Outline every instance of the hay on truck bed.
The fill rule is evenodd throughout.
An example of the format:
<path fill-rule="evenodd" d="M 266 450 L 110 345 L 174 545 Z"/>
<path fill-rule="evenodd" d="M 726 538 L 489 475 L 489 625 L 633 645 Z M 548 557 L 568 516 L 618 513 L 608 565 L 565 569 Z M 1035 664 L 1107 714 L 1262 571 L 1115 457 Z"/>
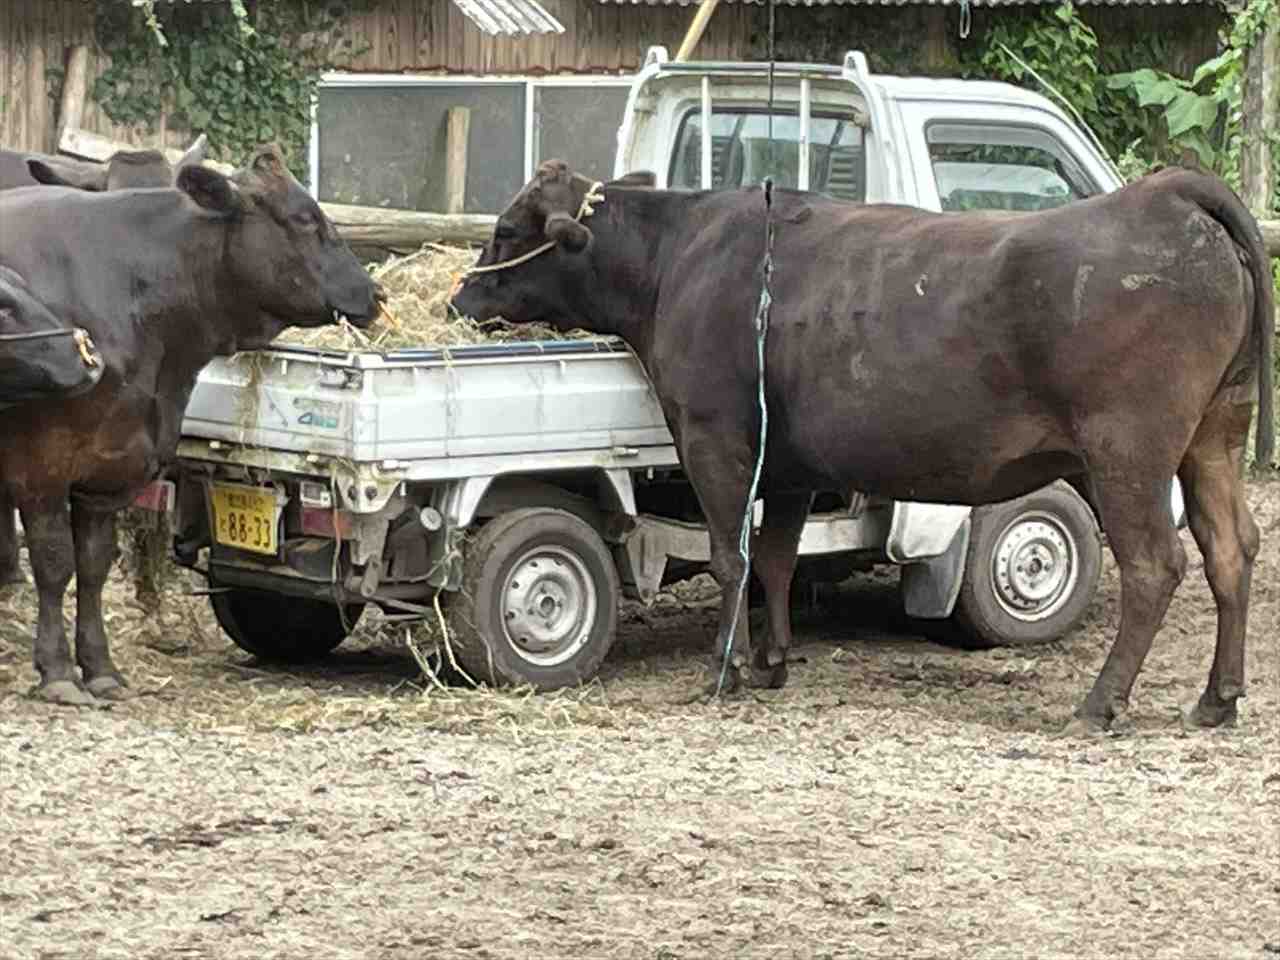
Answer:
<path fill-rule="evenodd" d="M 328 349 L 385 351 L 413 347 L 447 347 L 481 343 L 575 339 L 607 339 L 580 330 L 562 334 L 544 323 L 518 326 L 499 321 L 481 323 L 449 312 L 446 303 L 455 280 L 476 261 L 477 252 L 472 249 L 429 242 L 414 254 L 392 258 L 369 269 L 372 277 L 382 286 L 388 296 L 382 312 L 364 332 L 346 323 L 311 329 L 290 328 L 275 341 L 281 343 Z"/>

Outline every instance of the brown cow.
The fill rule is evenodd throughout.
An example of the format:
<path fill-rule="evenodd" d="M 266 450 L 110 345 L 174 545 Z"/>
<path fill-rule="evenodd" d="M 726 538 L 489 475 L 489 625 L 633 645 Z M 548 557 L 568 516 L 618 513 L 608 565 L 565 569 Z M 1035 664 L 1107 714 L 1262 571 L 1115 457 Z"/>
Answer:
<path fill-rule="evenodd" d="M 865 490 L 905 500 L 983 505 L 1029 493 L 1059 478 L 1080 478 L 1091 492 L 1122 575 L 1122 617 L 1116 644 L 1071 725 L 1084 731 L 1106 728 L 1127 706 L 1132 686 L 1186 566 L 1172 519 L 1168 491 L 1176 472 L 1187 496 L 1188 517 L 1219 609 L 1217 648 L 1207 687 L 1186 719 L 1204 727 L 1233 721 L 1244 689 L 1245 635 L 1251 568 L 1260 541 L 1239 478 L 1254 397 L 1260 397 L 1257 454 L 1264 462 L 1272 455 L 1272 295 L 1269 265 L 1256 223 L 1236 196 L 1217 177 L 1167 169 L 1112 193 L 1040 213 L 936 214 L 901 206 L 848 204 L 786 189 L 678 193 L 610 183 L 589 220 L 581 216 L 589 182 L 548 161 L 502 215 L 478 265 L 451 302 L 463 314 L 617 334 L 630 342 L 651 378 L 710 530 L 712 571 L 723 591 L 717 647 L 733 684 L 750 678 L 739 536 L 760 442 L 756 324 L 767 244 L 771 244 L 771 306 L 763 368 L 769 427 L 760 486 L 766 508 L 753 559 L 767 596 L 770 638 L 757 647 L 755 665 L 773 686 L 784 683 L 790 633 L 788 593 L 801 531 L 814 490 Z M 547 252 L 503 268 L 548 241 Z"/>
<path fill-rule="evenodd" d="M 20 509 L 40 600 L 34 655 L 42 698 L 70 705 L 126 696 L 126 684 L 110 657 L 101 608 L 102 587 L 115 556 L 114 514 L 129 503 L 175 453 L 184 410 L 200 369 L 214 357 L 265 346 L 286 327 L 324 325 L 343 315 L 364 326 L 376 310 L 373 282 L 311 197 L 286 170 L 278 147 L 263 147 L 231 179 L 199 165 L 183 169 L 176 188 L 92 193 L 70 190 L 17 190 L 0 195 L 0 261 L 14 266 L 53 315 L 88 329 L 102 356 L 106 373 L 90 392 L 0 412 L 0 484 Z M 62 598 L 73 572 L 77 579 L 76 662 L 71 661 L 63 626 Z"/>

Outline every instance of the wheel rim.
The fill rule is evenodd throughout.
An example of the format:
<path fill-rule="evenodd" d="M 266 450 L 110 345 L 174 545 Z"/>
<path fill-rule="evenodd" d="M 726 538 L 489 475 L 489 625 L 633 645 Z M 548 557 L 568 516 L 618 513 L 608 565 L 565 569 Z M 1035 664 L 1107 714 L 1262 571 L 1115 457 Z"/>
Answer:
<path fill-rule="evenodd" d="M 503 585 L 501 600 L 501 613 L 505 637 L 512 649 L 526 661 L 541 666 L 553 666 L 572 658 L 587 642 L 595 621 L 598 602 L 596 586 L 581 558 L 569 549 L 556 545 L 541 545 L 526 552 L 513 565 Z"/>
<path fill-rule="evenodd" d="M 1005 612 L 1023 622 L 1034 622 L 1050 617 L 1064 606 L 1072 594 L 1079 572 L 1078 550 L 1073 536 L 1059 518 L 1043 512 L 1029 512 L 1020 515 L 1007 525 L 996 541 L 992 557 L 991 583 L 995 598 Z"/>

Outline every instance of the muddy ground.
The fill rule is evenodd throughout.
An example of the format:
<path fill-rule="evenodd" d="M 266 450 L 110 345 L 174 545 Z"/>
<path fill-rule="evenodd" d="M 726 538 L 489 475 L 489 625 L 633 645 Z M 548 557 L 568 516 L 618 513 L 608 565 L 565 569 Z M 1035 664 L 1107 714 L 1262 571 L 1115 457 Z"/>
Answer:
<path fill-rule="evenodd" d="M 1280 483 L 1249 490 L 1265 541 L 1254 580 L 1248 691 L 1237 730 L 1185 735 L 1175 723 L 1177 707 L 1199 693 L 1213 652 L 1213 605 L 1190 537 L 1191 568 L 1139 680 L 1126 735 L 1091 742 L 1053 739 L 1099 668 L 1118 620 L 1118 583 L 1111 563 L 1084 628 L 1066 640 L 1031 651 L 964 652 L 929 642 L 901 616 L 889 576 L 855 580 L 797 619 L 800 641 L 787 690 L 711 706 L 677 703 L 705 678 L 715 614 L 706 603 L 669 597 L 656 609 L 628 612 L 619 644 L 596 684 L 546 696 L 431 688 L 404 647 L 386 638 L 345 646 L 323 666 L 292 672 L 266 667 L 224 642 L 199 600 L 168 601 L 159 615 L 140 613 L 118 598 L 111 615 L 119 659 L 142 696 L 110 710 L 74 711 L 33 702 L 26 623 L 0 622 L 0 958 L 698 958 L 763 957 L 1254 958 L 1280 955 Z M 2 600 L 8 610 L 32 600 L 27 589 Z"/>

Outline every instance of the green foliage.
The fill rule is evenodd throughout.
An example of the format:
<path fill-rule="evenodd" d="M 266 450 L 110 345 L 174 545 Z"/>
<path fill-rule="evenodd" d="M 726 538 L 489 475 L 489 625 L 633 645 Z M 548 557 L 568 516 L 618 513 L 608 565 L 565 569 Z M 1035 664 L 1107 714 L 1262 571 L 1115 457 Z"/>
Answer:
<path fill-rule="evenodd" d="M 1000 17 L 985 34 L 975 63 L 971 57 L 968 73 L 979 72 L 985 76 L 1034 85 L 1035 81 L 1023 67 L 1024 63 L 1050 84 L 1081 112 L 1091 126 L 1099 120 L 1097 91 L 1099 87 L 1098 40 L 1095 33 L 1080 17 L 1071 2 L 1065 2 L 1050 10 L 1042 9 Z"/>
<path fill-rule="evenodd" d="M 1215 129 L 1220 127 L 1219 120 L 1229 106 L 1229 98 L 1216 82 L 1216 71 L 1218 64 L 1235 51 L 1229 51 L 1200 67 L 1191 81 L 1149 68 L 1114 74 L 1107 78 L 1108 89 L 1126 91 L 1140 107 L 1161 107 L 1166 142 L 1172 146 L 1192 149 L 1198 154 L 1203 165 L 1222 173 L 1226 153 L 1215 146 Z M 1208 78 L 1214 78 L 1215 82 L 1204 87 Z"/>
<path fill-rule="evenodd" d="M 284 0 L 259 5 L 251 15 L 243 0 L 232 0 L 232 4 L 155 4 L 154 0 L 135 0 L 135 4 L 98 3 L 95 24 L 98 45 L 110 56 L 111 64 L 94 83 L 92 94 L 115 123 L 154 130 L 162 111 L 168 110 L 172 124 L 208 134 L 211 150 L 230 162 L 239 162 L 261 142 L 278 140 L 295 171 L 305 164 L 312 98 L 321 72 L 345 65 L 358 52 L 342 34 L 354 0 Z"/>
<path fill-rule="evenodd" d="M 1108 80 L 1108 88 L 1121 91 L 1140 108 L 1149 127 L 1152 163 L 1174 159 L 1183 149 L 1195 150 L 1202 164 L 1220 174 L 1234 186 L 1238 186 L 1241 150 L 1243 145 L 1242 121 L 1243 78 L 1247 51 L 1268 19 L 1280 15 L 1279 0 L 1252 0 L 1232 21 L 1223 39 L 1223 52 L 1199 65 L 1189 80 L 1150 68 L 1113 74 Z"/>

